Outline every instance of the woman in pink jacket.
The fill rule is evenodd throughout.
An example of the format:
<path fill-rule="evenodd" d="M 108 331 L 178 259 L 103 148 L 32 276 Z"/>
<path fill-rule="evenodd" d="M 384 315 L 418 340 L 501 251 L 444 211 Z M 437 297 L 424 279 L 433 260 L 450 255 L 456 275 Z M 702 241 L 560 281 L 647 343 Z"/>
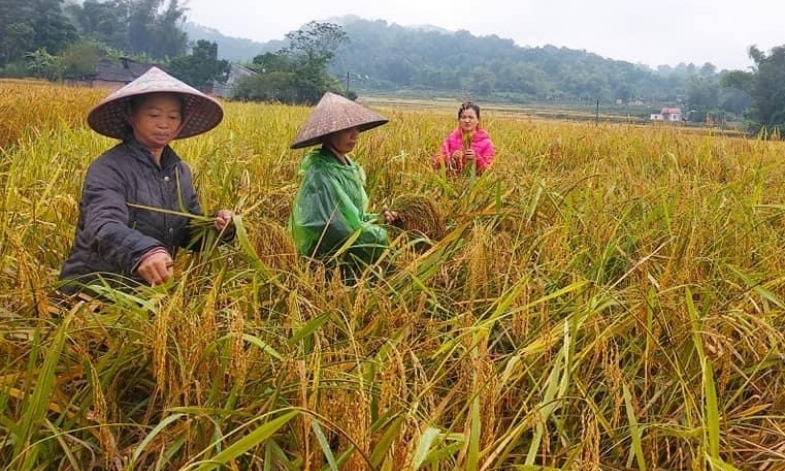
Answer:
<path fill-rule="evenodd" d="M 446 166 L 447 173 L 452 175 L 459 174 L 474 161 L 478 175 L 489 167 L 493 160 L 495 152 L 493 144 L 488 133 L 480 127 L 480 107 L 472 102 L 465 102 L 460 107 L 458 113 L 459 126 L 446 137 L 441 147 L 440 152 L 435 155 L 432 160 L 433 167 L 438 170 Z"/>

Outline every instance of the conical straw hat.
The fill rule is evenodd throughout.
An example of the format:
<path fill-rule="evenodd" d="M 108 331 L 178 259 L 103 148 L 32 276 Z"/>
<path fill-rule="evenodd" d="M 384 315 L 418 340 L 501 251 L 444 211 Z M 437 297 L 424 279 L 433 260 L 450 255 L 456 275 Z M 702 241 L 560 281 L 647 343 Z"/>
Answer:
<path fill-rule="evenodd" d="M 361 132 L 388 123 L 387 119 L 365 107 L 337 94 L 326 92 L 318 103 L 308 119 L 299 129 L 291 149 L 299 149 L 319 144 L 324 136 L 357 126 Z"/>
<path fill-rule="evenodd" d="M 219 102 L 194 88 L 173 77 L 156 67 L 152 67 L 145 73 L 123 87 L 113 92 L 92 109 L 87 116 L 88 125 L 97 132 L 106 136 L 121 139 L 125 137 L 129 128 L 127 115 L 129 110 L 128 104 L 131 97 L 148 93 L 166 92 L 179 94 L 184 100 L 183 120 L 183 127 L 175 139 L 180 139 L 206 132 L 219 124 L 223 117 L 223 109 Z"/>

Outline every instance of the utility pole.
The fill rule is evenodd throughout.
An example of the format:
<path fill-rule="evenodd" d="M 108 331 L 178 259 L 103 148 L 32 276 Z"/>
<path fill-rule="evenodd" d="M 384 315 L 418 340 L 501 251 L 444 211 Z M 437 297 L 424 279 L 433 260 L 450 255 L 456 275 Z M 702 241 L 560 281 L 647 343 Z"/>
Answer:
<path fill-rule="evenodd" d="M 596 104 L 596 109 L 595 122 L 595 126 L 598 126 L 599 120 L 599 99 L 597 99 Z"/>
<path fill-rule="evenodd" d="M 349 94 L 350 82 L 350 74 L 347 70 L 346 77 L 346 91 L 347 95 Z"/>

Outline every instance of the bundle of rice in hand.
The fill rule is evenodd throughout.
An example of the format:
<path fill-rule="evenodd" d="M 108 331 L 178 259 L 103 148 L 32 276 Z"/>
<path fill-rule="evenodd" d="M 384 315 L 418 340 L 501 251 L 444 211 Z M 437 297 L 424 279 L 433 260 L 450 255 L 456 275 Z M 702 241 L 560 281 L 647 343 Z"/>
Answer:
<path fill-rule="evenodd" d="M 392 209 L 398 214 L 398 218 L 394 223 L 395 226 L 405 230 L 419 233 L 434 241 L 443 239 L 446 232 L 446 228 L 444 218 L 432 198 L 420 195 L 404 195 L 395 200 Z"/>
<path fill-rule="evenodd" d="M 462 138 L 463 150 L 466 151 L 472 149 L 473 136 L 474 132 L 463 132 L 462 134 Z"/>
<path fill-rule="evenodd" d="M 467 158 L 465 154 L 468 151 L 472 150 L 473 132 L 462 132 L 462 143 L 463 147 L 464 155 L 461 168 L 466 169 L 472 174 L 476 173 L 475 167 L 476 163 L 474 158 Z"/>

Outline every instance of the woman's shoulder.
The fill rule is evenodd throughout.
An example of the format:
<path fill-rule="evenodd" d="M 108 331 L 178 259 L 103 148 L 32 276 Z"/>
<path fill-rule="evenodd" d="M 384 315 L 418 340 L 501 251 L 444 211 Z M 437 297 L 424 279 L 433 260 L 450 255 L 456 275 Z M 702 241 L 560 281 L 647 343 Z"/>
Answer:
<path fill-rule="evenodd" d="M 446 145 L 451 146 L 457 144 L 462 144 L 462 134 L 460 128 L 456 128 L 447 134 L 444 140 Z"/>
<path fill-rule="evenodd" d="M 459 138 L 459 140 L 462 136 L 462 132 L 460 128 L 461 127 L 457 127 L 448 133 L 447 138 L 452 139 Z"/>
<path fill-rule="evenodd" d="M 91 169 L 100 168 L 106 168 L 121 167 L 128 159 L 130 153 L 126 146 L 121 142 L 106 150 L 91 162 L 90 167 Z"/>
<path fill-rule="evenodd" d="M 319 148 L 311 150 L 303 156 L 300 163 L 302 168 L 315 166 L 320 164 L 323 160 L 323 154 Z"/>
<path fill-rule="evenodd" d="M 97 160 L 102 159 L 110 159 L 115 158 L 122 157 L 126 156 L 129 152 L 128 146 L 123 142 L 118 142 L 113 146 L 107 149 L 99 155 Z"/>
<path fill-rule="evenodd" d="M 482 128 L 478 128 L 475 132 L 474 137 L 475 135 L 475 139 L 488 140 L 490 139 L 490 135 L 486 130 Z"/>
<path fill-rule="evenodd" d="M 301 160 L 299 168 L 299 173 L 303 175 L 321 174 L 329 171 L 330 167 L 330 159 L 328 155 L 321 151 L 321 149 L 314 149 L 306 154 Z"/>

